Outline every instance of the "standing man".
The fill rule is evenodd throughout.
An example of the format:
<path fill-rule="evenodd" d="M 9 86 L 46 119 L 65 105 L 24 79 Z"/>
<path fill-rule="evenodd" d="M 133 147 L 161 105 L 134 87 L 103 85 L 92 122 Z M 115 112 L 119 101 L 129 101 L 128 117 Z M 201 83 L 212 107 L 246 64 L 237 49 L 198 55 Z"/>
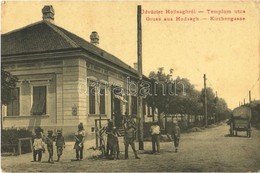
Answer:
<path fill-rule="evenodd" d="M 159 155 L 160 149 L 160 127 L 157 122 L 153 122 L 152 127 L 151 125 L 150 131 L 152 138 L 152 153 L 156 153 L 156 151 Z"/>
<path fill-rule="evenodd" d="M 125 146 L 125 159 L 126 159 L 130 158 L 128 156 L 128 149 L 129 145 L 131 146 L 135 156 L 135 159 L 140 159 L 137 154 L 137 152 L 135 148 L 135 134 L 137 130 L 137 127 L 135 122 L 130 115 L 126 115 L 128 116 L 126 117 L 123 126 L 124 124 L 125 132 L 124 140 Z"/>
<path fill-rule="evenodd" d="M 175 151 L 176 153 L 178 150 L 178 149 L 180 138 L 180 133 L 181 133 L 179 125 L 178 127 L 178 122 L 176 121 L 174 121 L 173 124 L 172 137 L 174 141 Z"/>
<path fill-rule="evenodd" d="M 106 154 L 105 154 L 108 159 L 110 155 L 111 156 L 113 155 L 113 151 L 111 145 L 110 147 L 111 133 L 113 129 L 113 122 L 112 120 L 108 120 L 108 123 L 106 128 L 105 126 L 105 131 L 107 135 L 107 139 L 106 150 Z"/>
<path fill-rule="evenodd" d="M 80 123 L 78 126 L 78 131 L 76 132 L 74 138 L 75 136 L 75 141 L 74 148 L 76 151 L 76 159 L 78 160 L 82 160 L 83 158 L 84 141 L 85 137 L 85 131 L 83 125 L 83 123 Z"/>

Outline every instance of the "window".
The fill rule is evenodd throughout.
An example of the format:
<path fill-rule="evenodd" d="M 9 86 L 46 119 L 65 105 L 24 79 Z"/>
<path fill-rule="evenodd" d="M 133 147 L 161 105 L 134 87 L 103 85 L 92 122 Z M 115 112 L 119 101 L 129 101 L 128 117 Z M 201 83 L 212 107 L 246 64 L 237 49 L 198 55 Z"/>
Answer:
<path fill-rule="evenodd" d="M 46 113 L 46 86 L 34 86 L 33 89 L 33 97 L 32 114 L 35 115 L 45 115 Z"/>
<path fill-rule="evenodd" d="M 143 100 L 142 104 L 143 102 L 142 108 L 143 106 L 143 115 L 146 115 L 146 102 L 143 98 L 142 102 Z"/>
<path fill-rule="evenodd" d="M 136 115 L 137 113 L 137 97 L 136 96 L 132 96 L 132 100 L 131 98 L 132 102 L 131 100 L 131 106 L 132 110 L 131 111 L 132 115 Z"/>
<path fill-rule="evenodd" d="M 19 115 L 19 109 L 20 105 L 19 100 L 20 95 L 19 88 L 13 88 L 15 89 L 11 89 L 10 93 L 11 99 L 7 106 L 7 116 L 15 116 Z"/>
<path fill-rule="evenodd" d="M 126 110 L 125 114 L 128 115 L 129 113 L 129 98 L 127 94 L 126 96 L 126 102 L 127 100 L 126 105 Z"/>
<path fill-rule="evenodd" d="M 105 89 L 102 89 L 101 87 L 100 92 L 100 114 L 105 114 Z"/>
<path fill-rule="evenodd" d="M 95 87 L 91 86 L 89 86 L 89 114 L 95 114 Z"/>
<path fill-rule="evenodd" d="M 151 107 L 148 106 L 148 111 L 147 115 L 150 116 L 151 114 L 151 110 L 150 112 Z"/>

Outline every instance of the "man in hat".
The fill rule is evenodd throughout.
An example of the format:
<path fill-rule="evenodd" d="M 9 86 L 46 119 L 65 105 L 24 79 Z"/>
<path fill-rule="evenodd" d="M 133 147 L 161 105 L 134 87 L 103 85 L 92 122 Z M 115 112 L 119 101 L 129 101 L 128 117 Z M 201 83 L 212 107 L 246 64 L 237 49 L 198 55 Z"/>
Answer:
<path fill-rule="evenodd" d="M 140 159 L 137 154 L 137 152 L 135 148 L 135 134 L 137 130 L 137 127 L 135 122 L 130 115 L 128 115 L 125 120 L 124 122 L 125 134 L 124 138 L 125 148 L 125 159 L 126 159 L 130 158 L 128 156 L 128 149 L 129 145 L 131 146 L 134 153 L 136 159 Z"/>
<path fill-rule="evenodd" d="M 119 159 L 119 151 L 120 153 L 119 146 L 119 142 L 118 138 L 120 135 L 117 128 L 116 129 L 115 125 L 110 133 L 110 137 L 108 146 L 109 145 L 111 147 L 112 151 L 112 157 L 114 160 Z"/>
<path fill-rule="evenodd" d="M 158 122 L 154 121 L 150 129 L 150 131 L 152 138 L 152 153 L 156 153 L 156 151 L 159 155 L 160 149 L 160 125 L 159 127 Z"/>
<path fill-rule="evenodd" d="M 48 163 L 49 162 L 50 163 L 54 163 L 53 158 L 53 141 L 54 143 L 53 135 L 53 131 L 52 130 L 48 130 L 48 135 L 45 140 L 46 145 L 47 143 L 47 148 L 49 155 Z"/>
<path fill-rule="evenodd" d="M 178 149 L 180 138 L 180 133 L 181 133 L 179 125 L 178 127 L 178 122 L 177 121 L 173 121 L 173 124 L 172 137 L 174 141 L 175 151 L 176 153 L 178 150 Z"/>
<path fill-rule="evenodd" d="M 83 123 L 80 123 L 78 126 L 78 131 L 76 132 L 74 138 L 75 136 L 75 141 L 74 148 L 76 151 L 76 159 L 78 160 L 82 160 L 83 158 L 84 141 L 85 137 L 85 131 L 83 125 Z"/>
<path fill-rule="evenodd" d="M 112 120 L 108 120 L 108 122 L 105 132 L 106 130 L 107 138 L 107 142 L 106 146 L 107 144 L 106 150 L 107 148 L 106 152 L 106 156 L 108 159 L 108 157 L 113 155 L 113 150 L 111 144 L 110 146 L 111 141 L 110 143 L 111 137 L 111 133 L 113 129 L 113 122 Z"/>

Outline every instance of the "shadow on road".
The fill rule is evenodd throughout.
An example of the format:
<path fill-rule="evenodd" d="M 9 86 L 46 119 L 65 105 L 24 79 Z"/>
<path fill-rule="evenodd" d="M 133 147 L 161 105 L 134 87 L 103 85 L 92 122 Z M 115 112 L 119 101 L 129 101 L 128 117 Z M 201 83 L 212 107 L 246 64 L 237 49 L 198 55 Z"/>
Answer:
<path fill-rule="evenodd" d="M 138 154 L 142 154 L 155 155 L 159 153 L 154 153 L 150 150 L 146 150 L 148 151 L 144 151 Z M 160 154 L 167 153 L 175 153 L 175 150 L 167 150 L 161 149 L 160 152 Z"/>
<path fill-rule="evenodd" d="M 223 136 L 226 137 L 236 137 L 245 138 L 249 138 L 247 136 L 243 135 L 233 135 L 227 134 Z"/>

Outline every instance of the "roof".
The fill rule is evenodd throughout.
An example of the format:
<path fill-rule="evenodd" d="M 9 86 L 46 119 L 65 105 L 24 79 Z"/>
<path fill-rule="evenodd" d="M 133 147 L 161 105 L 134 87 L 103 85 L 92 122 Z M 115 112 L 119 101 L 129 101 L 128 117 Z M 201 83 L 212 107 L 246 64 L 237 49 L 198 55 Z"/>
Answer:
<path fill-rule="evenodd" d="M 113 55 L 94 45 L 74 34 L 62 28 L 47 21 L 43 20 L 42 21 L 34 23 L 25 27 L 6 33 L 1 35 L 1 55 L 4 56 L 26 54 L 36 53 L 43 52 L 58 51 L 70 49 L 83 49 L 98 56 L 102 61 L 108 61 L 133 73 L 137 74 L 137 71 L 128 65 L 118 58 Z"/>

